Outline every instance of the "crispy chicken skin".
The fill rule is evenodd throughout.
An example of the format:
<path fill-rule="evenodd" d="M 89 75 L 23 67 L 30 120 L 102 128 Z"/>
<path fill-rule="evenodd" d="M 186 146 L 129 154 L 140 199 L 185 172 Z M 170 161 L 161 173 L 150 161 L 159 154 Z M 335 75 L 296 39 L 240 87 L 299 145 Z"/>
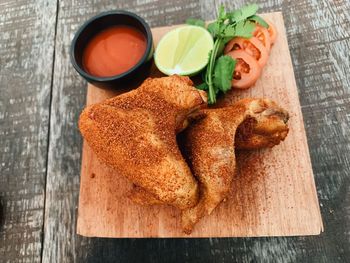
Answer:
<path fill-rule="evenodd" d="M 211 213 L 220 202 L 226 198 L 230 190 L 236 167 L 235 154 L 234 138 L 238 139 L 235 145 L 242 149 L 254 149 L 264 147 L 271 147 L 278 144 L 287 137 L 288 129 L 286 124 L 288 120 L 288 113 L 282 109 L 275 103 L 266 99 L 243 99 L 229 107 L 203 110 L 207 116 L 193 124 L 184 131 L 185 143 L 185 149 L 194 174 L 199 182 L 200 192 L 199 201 L 197 205 L 182 212 L 182 221 L 184 232 L 191 233 L 194 226 L 201 218 Z M 236 136 L 237 131 L 241 133 Z"/>
<path fill-rule="evenodd" d="M 121 175 L 125 176 L 136 185 L 146 191 L 148 195 L 161 202 L 172 205 L 180 209 L 184 209 L 194 206 L 198 201 L 198 185 L 182 156 L 176 142 L 176 133 L 184 129 L 191 119 L 199 117 L 198 110 L 206 105 L 206 93 L 193 88 L 191 80 L 187 77 L 172 76 L 162 78 L 148 79 L 137 89 L 94 105 L 89 106 L 82 112 L 79 122 L 79 128 L 84 138 L 100 160 L 116 170 Z"/>
<path fill-rule="evenodd" d="M 136 185 L 134 185 L 127 195 L 127 197 L 131 199 L 134 202 L 138 204 L 143 206 L 152 205 L 157 205 L 164 204 L 163 202 L 158 199 L 157 198 L 157 197 L 143 188 Z"/>
<path fill-rule="evenodd" d="M 279 144 L 287 135 L 288 131 L 288 127 L 286 125 L 289 117 L 287 112 L 282 110 L 278 108 L 271 108 L 265 111 L 264 115 L 258 121 L 257 119 L 248 117 L 243 123 L 239 125 L 237 129 L 234 144 L 235 142 L 235 148 L 241 150 L 252 150 L 264 148 L 270 148 L 274 146 Z"/>

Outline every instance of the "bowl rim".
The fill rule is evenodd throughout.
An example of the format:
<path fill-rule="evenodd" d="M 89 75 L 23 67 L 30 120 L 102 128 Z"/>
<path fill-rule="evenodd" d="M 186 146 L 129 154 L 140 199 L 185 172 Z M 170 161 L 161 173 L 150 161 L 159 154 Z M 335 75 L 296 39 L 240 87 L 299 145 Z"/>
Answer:
<path fill-rule="evenodd" d="M 114 81 L 122 78 L 128 75 L 138 68 L 144 64 L 148 58 L 153 47 L 153 39 L 151 30 L 149 26 L 143 18 L 132 12 L 125 10 L 117 9 L 119 10 L 115 10 L 105 11 L 100 13 L 92 17 L 83 23 L 76 32 L 74 37 L 71 43 L 70 52 L 70 56 L 71 62 L 78 73 L 85 78 L 97 82 L 101 82 Z M 147 45 L 144 54 L 138 62 L 133 67 L 126 71 L 120 74 L 106 77 L 100 77 L 92 75 L 87 72 L 81 67 L 79 65 L 76 60 L 75 56 L 76 48 L 76 44 L 79 37 L 84 30 L 91 25 L 91 23 L 106 16 L 110 16 L 111 15 L 126 15 L 131 17 L 139 21 L 146 31 L 146 36 L 145 34 Z"/>

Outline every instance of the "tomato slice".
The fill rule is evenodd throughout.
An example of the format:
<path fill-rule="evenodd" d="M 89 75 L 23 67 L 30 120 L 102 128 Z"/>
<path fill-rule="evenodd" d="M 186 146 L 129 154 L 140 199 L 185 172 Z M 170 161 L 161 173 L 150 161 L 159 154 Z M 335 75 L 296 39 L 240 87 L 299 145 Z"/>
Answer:
<path fill-rule="evenodd" d="M 253 36 L 255 37 L 264 45 L 268 52 L 270 52 L 271 44 L 271 40 L 270 35 L 267 29 L 257 24 L 255 29 L 253 32 Z"/>
<path fill-rule="evenodd" d="M 260 67 L 264 67 L 264 66 L 267 62 L 269 55 L 267 50 L 263 44 L 255 37 L 253 37 L 249 39 L 238 37 L 236 37 L 231 40 L 226 46 L 224 50 L 225 54 L 233 50 L 242 50 L 246 51 L 246 52 L 257 60 Z"/>
<path fill-rule="evenodd" d="M 226 54 L 237 60 L 235 70 L 233 74 L 232 87 L 240 89 L 245 89 L 250 87 L 255 84 L 261 73 L 261 68 L 255 58 L 253 57 L 243 50 L 235 50 Z"/>
<path fill-rule="evenodd" d="M 269 20 L 266 19 L 264 20 L 268 23 L 269 27 L 267 30 L 268 30 L 270 37 L 271 41 L 271 45 L 273 45 L 275 43 L 277 36 L 277 32 L 275 27 Z"/>

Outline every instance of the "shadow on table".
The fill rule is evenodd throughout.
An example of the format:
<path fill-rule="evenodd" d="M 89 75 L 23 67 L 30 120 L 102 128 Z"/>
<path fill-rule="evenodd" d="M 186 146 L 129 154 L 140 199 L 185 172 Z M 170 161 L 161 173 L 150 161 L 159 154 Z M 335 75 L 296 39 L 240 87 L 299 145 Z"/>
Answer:
<path fill-rule="evenodd" d="M 166 262 L 208 262 L 207 259 L 213 258 L 211 247 L 211 239 L 182 239 L 184 238 L 170 239 L 166 238 L 162 239 L 153 238 L 127 239 L 116 239 L 94 238 L 88 246 L 90 248 L 80 250 L 82 254 L 78 256 L 78 262 L 97 263 L 102 263 L 115 262 L 122 263 L 141 262 L 145 263 Z"/>

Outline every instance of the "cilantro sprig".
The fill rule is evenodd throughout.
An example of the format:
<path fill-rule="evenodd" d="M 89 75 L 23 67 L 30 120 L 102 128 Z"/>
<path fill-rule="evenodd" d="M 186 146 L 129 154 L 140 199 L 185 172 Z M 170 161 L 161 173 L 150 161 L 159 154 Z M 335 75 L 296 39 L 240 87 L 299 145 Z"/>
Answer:
<path fill-rule="evenodd" d="M 214 39 L 214 46 L 212 50 L 209 54 L 209 61 L 207 66 L 203 75 L 203 83 L 196 87 L 199 89 L 208 91 L 208 104 L 215 104 L 216 102 L 217 95 L 221 92 L 225 93 L 231 89 L 231 85 L 233 74 L 236 64 L 236 60 L 227 55 L 223 55 L 225 44 L 235 37 L 251 38 L 257 22 L 264 27 L 268 28 L 268 24 L 259 16 L 255 14 L 258 10 L 258 5 L 253 4 L 251 5 L 243 6 L 242 8 L 231 12 L 226 12 L 224 7 L 221 5 L 218 11 L 218 15 L 217 20 L 207 25 L 207 29 Z M 189 19 L 185 22 L 188 24 L 205 27 L 205 21 L 198 19 Z"/>

